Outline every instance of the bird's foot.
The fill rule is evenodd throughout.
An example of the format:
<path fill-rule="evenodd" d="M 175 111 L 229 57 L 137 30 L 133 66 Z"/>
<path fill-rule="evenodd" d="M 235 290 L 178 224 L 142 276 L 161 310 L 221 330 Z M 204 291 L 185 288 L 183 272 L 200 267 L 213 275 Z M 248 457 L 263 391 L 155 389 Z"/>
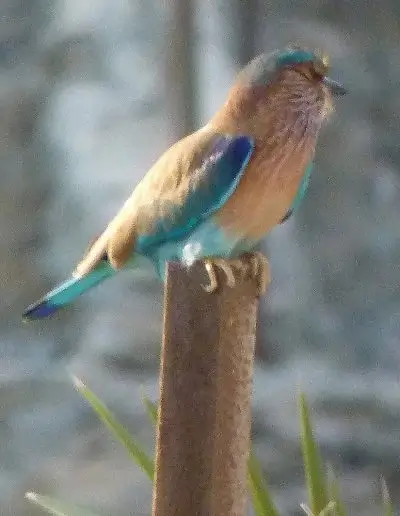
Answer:
<path fill-rule="evenodd" d="M 232 269 L 231 260 L 227 260 L 218 258 L 211 259 L 207 259 L 204 261 L 209 280 L 209 285 L 203 285 L 204 290 L 209 293 L 213 292 L 218 288 L 219 284 L 216 271 L 217 268 L 221 269 L 226 275 L 226 282 L 229 287 L 234 287 L 236 283 L 236 279 Z"/>
<path fill-rule="evenodd" d="M 248 255 L 250 260 L 251 268 L 251 273 L 252 277 L 256 278 L 258 283 L 259 295 L 264 295 L 271 280 L 270 269 L 269 263 L 267 257 L 261 252 L 257 251 Z"/>
<path fill-rule="evenodd" d="M 241 279 L 246 277 L 256 278 L 259 286 L 259 295 L 264 294 L 270 279 L 270 272 L 268 260 L 260 251 L 255 253 L 247 254 L 240 258 L 235 259 L 209 258 L 204 261 L 209 280 L 209 285 L 203 285 L 204 290 L 209 293 L 213 293 L 218 288 L 219 284 L 216 269 L 222 270 L 226 277 L 226 282 L 227 286 L 233 288 L 236 284 L 236 279 L 234 271 L 238 273 Z"/>

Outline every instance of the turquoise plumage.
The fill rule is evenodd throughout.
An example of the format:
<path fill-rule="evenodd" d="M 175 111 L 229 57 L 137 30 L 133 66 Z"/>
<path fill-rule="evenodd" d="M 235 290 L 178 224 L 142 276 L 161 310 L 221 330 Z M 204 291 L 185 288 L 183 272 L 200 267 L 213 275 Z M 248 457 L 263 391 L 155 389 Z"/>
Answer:
<path fill-rule="evenodd" d="M 23 315 L 23 320 L 31 320 L 44 318 L 49 316 L 56 312 L 61 308 L 71 303 L 78 297 L 91 288 L 97 285 L 106 279 L 112 277 L 116 272 L 106 260 L 102 260 L 93 271 L 81 278 L 72 278 L 64 282 L 60 285 L 46 294 L 43 298 L 31 305 L 26 309 Z"/>

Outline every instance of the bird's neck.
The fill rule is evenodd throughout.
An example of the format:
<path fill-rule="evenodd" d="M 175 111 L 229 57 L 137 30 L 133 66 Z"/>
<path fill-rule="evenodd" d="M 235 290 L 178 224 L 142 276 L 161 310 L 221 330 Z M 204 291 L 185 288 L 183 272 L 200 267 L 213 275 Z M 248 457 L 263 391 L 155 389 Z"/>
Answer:
<path fill-rule="evenodd" d="M 326 92 L 320 88 L 315 87 L 304 80 L 296 72 L 296 76 L 288 74 L 280 80 L 270 85 L 253 86 L 238 84 L 233 87 L 224 106 L 217 112 L 211 121 L 212 126 L 219 132 L 242 133 L 252 136 L 259 142 L 274 139 L 277 144 L 283 140 L 291 139 L 316 138 L 323 120 L 326 115 Z"/>

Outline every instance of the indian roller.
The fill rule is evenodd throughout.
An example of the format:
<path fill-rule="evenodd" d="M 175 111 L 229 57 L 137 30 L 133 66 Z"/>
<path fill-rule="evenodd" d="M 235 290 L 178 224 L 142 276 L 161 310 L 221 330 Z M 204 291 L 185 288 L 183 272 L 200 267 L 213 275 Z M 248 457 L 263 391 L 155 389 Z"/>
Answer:
<path fill-rule="evenodd" d="M 268 54 L 264 53 L 256 57 L 240 72 L 223 105 L 205 126 L 185 137 L 169 148 L 151 168 L 115 217 L 90 247 L 73 272 L 71 278 L 27 308 L 23 315 L 25 320 L 39 319 L 51 315 L 91 288 L 125 268 L 135 268 L 141 255 L 152 261 L 160 277 L 164 280 L 167 261 L 178 261 L 188 266 L 203 259 L 209 280 L 206 290 L 212 292 L 219 286 L 215 268 L 223 269 L 229 286 L 235 285 L 234 267 L 240 268 L 240 257 L 251 252 L 263 237 L 275 226 L 287 220 L 299 205 L 306 191 L 311 173 L 317 139 L 321 126 L 332 110 L 333 96 L 345 94 L 344 87 L 328 76 L 329 66 L 327 57 L 304 48 L 290 47 Z M 251 271 L 264 283 L 268 263 L 261 253 L 251 253 Z"/>

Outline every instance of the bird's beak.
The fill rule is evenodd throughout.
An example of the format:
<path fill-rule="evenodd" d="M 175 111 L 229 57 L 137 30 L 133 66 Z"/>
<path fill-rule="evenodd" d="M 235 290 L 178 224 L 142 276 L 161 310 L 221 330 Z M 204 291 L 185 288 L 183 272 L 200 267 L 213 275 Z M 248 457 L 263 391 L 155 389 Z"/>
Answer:
<path fill-rule="evenodd" d="M 347 94 L 347 90 L 338 82 L 331 78 L 327 76 L 325 76 L 322 80 L 322 81 L 326 86 L 330 88 L 331 92 L 335 95 L 343 95 Z"/>

